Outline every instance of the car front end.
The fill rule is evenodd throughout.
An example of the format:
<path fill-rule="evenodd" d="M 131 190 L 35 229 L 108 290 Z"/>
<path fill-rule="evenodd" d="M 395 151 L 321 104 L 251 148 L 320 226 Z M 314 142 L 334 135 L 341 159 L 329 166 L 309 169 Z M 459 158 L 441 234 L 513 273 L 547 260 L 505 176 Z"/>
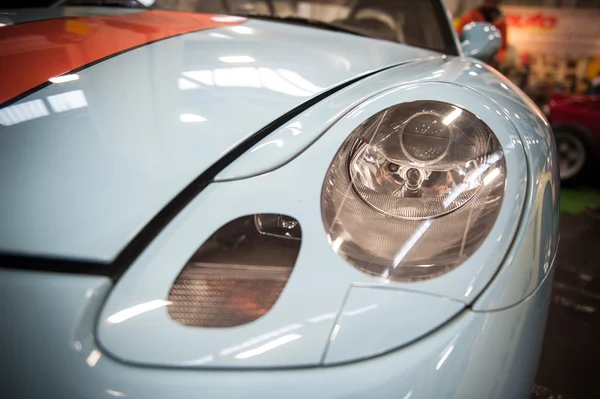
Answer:
<path fill-rule="evenodd" d="M 547 120 L 529 99 L 497 72 L 476 59 L 406 45 L 237 16 L 204 15 L 205 23 L 227 24 L 167 37 L 52 78 L 31 92 L 12 94 L 0 110 L 3 132 L 8 144 L 2 147 L 3 181 L 11 195 L 2 195 L 1 314 L 5 322 L 0 353 L 4 389 L 8 397 L 108 398 L 113 397 L 402 397 L 528 397 L 537 368 L 558 242 L 558 174 L 555 145 Z M 117 24 L 111 18 L 83 22 L 93 31 L 96 23 L 141 32 L 148 21 Z M 80 40 L 61 31 L 61 40 Z"/>

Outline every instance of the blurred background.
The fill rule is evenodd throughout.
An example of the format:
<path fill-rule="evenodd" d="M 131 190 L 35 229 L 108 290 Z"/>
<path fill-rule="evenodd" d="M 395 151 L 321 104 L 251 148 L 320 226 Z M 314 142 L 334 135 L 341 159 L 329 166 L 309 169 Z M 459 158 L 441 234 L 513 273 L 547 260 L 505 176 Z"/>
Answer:
<path fill-rule="evenodd" d="M 585 93 L 600 73 L 600 0 L 505 0 L 499 3 L 507 24 L 507 51 L 497 68 L 526 91 L 529 96 L 541 105 L 547 104 L 553 91 L 568 93 Z M 460 17 L 482 4 L 482 0 L 445 0 L 455 20 L 458 27 Z"/>
<path fill-rule="evenodd" d="M 600 355 L 600 285 L 598 281 L 600 270 L 596 245 L 600 244 L 600 195 L 598 173 L 600 161 L 600 35 L 600 0 L 504 0 L 498 4 L 506 31 L 506 48 L 496 61 L 496 68 L 528 94 L 546 114 L 552 124 L 557 144 L 562 183 L 561 196 L 561 237 L 555 278 L 542 355 L 532 398 L 600 398 L 600 385 L 597 381 L 598 366 L 596 361 Z M 445 0 L 458 30 L 482 4 L 483 0 Z"/>

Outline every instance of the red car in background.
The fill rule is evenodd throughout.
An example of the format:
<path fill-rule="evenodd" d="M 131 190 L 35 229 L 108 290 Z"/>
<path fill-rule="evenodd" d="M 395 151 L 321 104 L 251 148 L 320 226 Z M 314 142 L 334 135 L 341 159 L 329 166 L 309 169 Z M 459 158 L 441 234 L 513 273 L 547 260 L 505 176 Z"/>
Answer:
<path fill-rule="evenodd" d="M 553 128 L 559 157 L 559 164 L 561 180 L 566 183 L 582 182 L 586 176 L 595 177 L 590 173 L 599 166 L 598 158 L 600 145 L 600 96 L 589 96 L 554 93 L 548 106 L 545 110 Z"/>

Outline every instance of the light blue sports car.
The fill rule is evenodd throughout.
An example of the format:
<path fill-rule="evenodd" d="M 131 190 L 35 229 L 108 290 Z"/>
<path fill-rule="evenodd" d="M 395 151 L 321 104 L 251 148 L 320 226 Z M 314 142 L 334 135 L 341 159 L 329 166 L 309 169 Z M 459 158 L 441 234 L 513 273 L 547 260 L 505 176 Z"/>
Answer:
<path fill-rule="evenodd" d="M 0 13 L 0 188 L 0 397 L 17 399 L 202 398 L 528 398 L 538 364 L 558 242 L 559 178 L 553 134 L 543 114 L 518 88 L 488 65 L 502 42 L 498 31 L 489 24 L 469 24 L 458 39 L 442 0 L 336 1 L 160 1 L 148 9 L 149 1 L 110 0 L 109 4 L 132 7 L 71 7 L 92 2 L 80 0 L 44 10 Z"/>

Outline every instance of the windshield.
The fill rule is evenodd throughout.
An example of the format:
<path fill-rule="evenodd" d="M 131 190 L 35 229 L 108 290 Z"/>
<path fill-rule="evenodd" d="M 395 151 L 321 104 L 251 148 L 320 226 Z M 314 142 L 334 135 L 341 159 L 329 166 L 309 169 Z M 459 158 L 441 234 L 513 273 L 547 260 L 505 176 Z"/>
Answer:
<path fill-rule="evenodd" d="M 149 8 L 208 13 L 247 16 L 277 20 L 285 23 L 306 25 L 316 28 L 333 30 L 357 34 L 379 39 L 397 42 L 437 51 L 451 55 L 459 55 L 453 35 L 453 29 L 447 17 L 441 0 L 28 0 L 19 0 L 17 7 L 46 6 L 62 7 L 75 6 L 101 6 L 145 9 Z"/>
<path fill-rule="evenodd" d="M 440 0 L 310 0 L 306 1 L 290 0 L 157 0 L 153 6 L 158 8 L 211 13 L 243 15 L 258 15 L 281 19 L 290 23 L 300 23 L 299 19 L 317 22 L 323 27 L 327 24 L 368 36 L 434 50 L 453 55 L 457 55 L 456 45 L 453 38 L 451 28 Z"/>

